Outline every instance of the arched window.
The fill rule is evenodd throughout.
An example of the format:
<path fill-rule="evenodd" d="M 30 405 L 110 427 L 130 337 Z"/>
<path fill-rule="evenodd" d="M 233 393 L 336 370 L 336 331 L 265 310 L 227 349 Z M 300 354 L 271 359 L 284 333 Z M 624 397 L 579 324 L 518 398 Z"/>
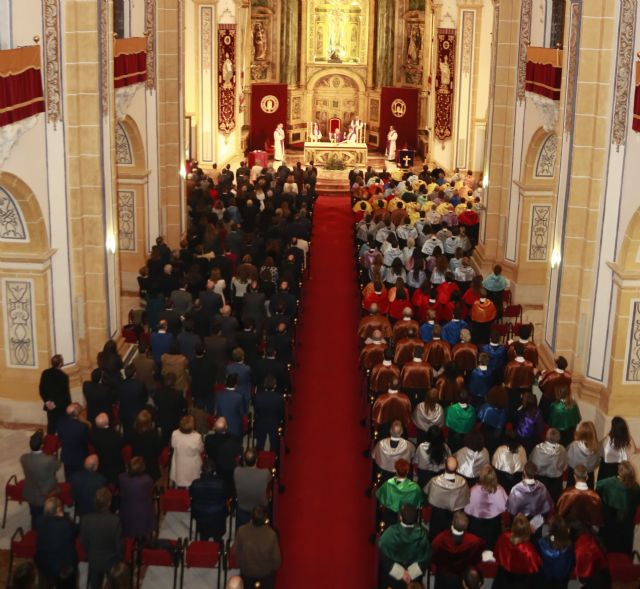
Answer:
<path fill-rule="evenodd" d="M 0 50 L 8 49 L 12 48 L 13 43 L 12 40 L 12 0 L 0 0 Z"/>

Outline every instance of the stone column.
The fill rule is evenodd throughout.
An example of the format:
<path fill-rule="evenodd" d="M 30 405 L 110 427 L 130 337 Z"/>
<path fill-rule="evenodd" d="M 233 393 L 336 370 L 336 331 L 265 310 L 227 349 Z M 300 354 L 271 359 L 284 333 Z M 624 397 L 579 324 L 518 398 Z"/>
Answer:
<path fill-rule="evenodd" d="M 290 86 L 297 86 L 299 81 L 299 71 L 298 58 L 300 51 L 300 40 L 299 21 L 300 11 L 299 0 L 282 0 L 282 7 L 280 47 L 280 77 L 282 83 L 286 83 Z"/>
<path fill-rule="evenodd" d="M 395 40 L 395 19 L 396 15 L 395 8 L 396 0 L 378 0 L 376 19 L 376 42 L 375 83 L 376 87 L 388 86 L 393 85 Z"/>

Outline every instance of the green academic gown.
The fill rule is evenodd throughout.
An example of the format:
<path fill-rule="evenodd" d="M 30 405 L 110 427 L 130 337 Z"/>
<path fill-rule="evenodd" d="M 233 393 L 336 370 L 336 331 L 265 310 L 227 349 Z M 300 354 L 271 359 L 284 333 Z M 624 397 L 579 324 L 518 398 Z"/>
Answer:
<path fill-rule="evenodd" d="M 423 494 L 421 488 L 414 482 L 408 479 L 398 479 L 394 477 L 388 480 L 378 488 L 376 495 L 379 503 L 389 510 L 398 513 L 402 504 L 408 504 L 414 506 L 418 509 L 422 506 L 423 500 Z"/>
<path fill-rule="evenodd" d="M 459 403 L 455 403 L 447 408 L 445 426 L 451 430 L 460 434 L 465 434 L 471 431 L 475 425 L 476 421 L 476 413 L 474 408 L 470 404 L 463 408 Z"/>
<path fill-rule="evenodd" d="M 578 406 L 575 402 L 571 407 L 567 407 L 563 402 L 559 401 L 553 403 L 550 409 L 549 420 L 549 426 L 557 429 L 560 431 L 565 431 L 573 429 L 581 422 L 581 416 Z"/>
<path fill-rule="evenodd" d="M 620 552 L 630 554 L 633 548 L 633 540 L 635 524 L 634 514 L 640 502 L 640 488 L 637 484 L 631 488 L 625 487 L 618 477 L 611 477 L 597 481 L 596 490 L 602 499 L 603 507 L 604 525 L 600 530 L 600 534 L 607 549 L 611 552 Z"/>
<path fill-rule="evenodd" d="M 411 527 L 406 527 L 399 523 L 389 527 L 382 535 L 379 540 L 380 560 L 380 587 L 395 586 L 394 580 L 388 575 L 395 563 L 412 572 L 416 572 L 415 564 L 419 567 L 422 574 L 413 578 L 419 578 L 426 573 L 428 565 L 431 559 L 431 548 L 425 530 L 418 524 Z"/>

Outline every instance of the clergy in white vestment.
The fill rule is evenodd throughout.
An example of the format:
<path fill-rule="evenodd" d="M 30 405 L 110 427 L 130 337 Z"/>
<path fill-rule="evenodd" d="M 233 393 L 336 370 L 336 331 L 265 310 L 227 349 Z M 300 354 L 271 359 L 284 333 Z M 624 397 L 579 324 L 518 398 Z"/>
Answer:
<path fill-rule="evenodd" d="M 284 159 L 285 147 L 285 136 L 284 127 L 283 123 L 279 123 L 276 128 L 274 132 L 274 161 L 280 162 Z"/>
<path fill-rule="evenodd" d="M 346 141 L 355 143 L 359 141 L 360 133 L 364 126 L 364 123 L 357 117 L 351 121 L 349 130 Z"/>
<path fill-rule="evenodd" d="M 322 134 L 320 130 L 319 126 L 317 122 L 313 122 L 312 129 L 309 138 L 311 142 L 318 142 L 322 140 Z"/>
<path fill-rule="evenodd" d="M 395 161 L 396 157 L 396 149 L 398 134 L 394 127 L 390 125 L 389 131 L 387 137 L 387 144 L 385 154 L 387 161 Z"/>

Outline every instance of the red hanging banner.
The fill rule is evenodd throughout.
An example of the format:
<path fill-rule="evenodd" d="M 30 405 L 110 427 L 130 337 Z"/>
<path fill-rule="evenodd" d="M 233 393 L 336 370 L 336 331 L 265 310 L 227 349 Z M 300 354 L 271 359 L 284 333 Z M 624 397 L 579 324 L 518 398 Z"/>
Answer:
<path fill-rule="evenodd" d="M 116 39 L 114 49 L 115 53 L 114 58 L 114 82 L 115 88 L 120 88 L 139 83 L 145 82 L 147 78 L 147 66 L 146 49 L 147 41 L 145 37 L 131 37 L 133 38 Z"/>
<path fill-rule="evenodd" d="M 555 49 L 536 47 L 528 47 L 527 53 L 525 91 L 532 92 L 552 100 L 559 100 L 560 98 L 562 75 L 562 66 L 563 52 L 559 49 Z"/>
<path fill-rule="evenodd" d="M 235 101 L 236 79 L 235 63 L 236 59 L 236 24 L 220 24 L 218 28 L 219 49 L 218 50 L 218 96 L 219 100 L 218 109 L 218 128 L 227 136 L 235 127 Z"/>
<path fill-rule="evenodd" d="M 45 105 L 41 72 L 40 46 L 30 46 L 22 48 L 0 51 L 0 126 L 8 125 L 45 111 Z"/>
<path fill-rule="evenodd" d="M 634 102 L 634 110 L 632 127 L 635 132 L 640 132 L 640 62 L 636 62 L 636 82 Z"/>
<path fill-rule="evenodd" d="M 439 28 L 437 32 L 437 70 L 435 84 L 435 121 L 434 130 L 436 138 L 443 141 L 452 137 L 453 112 L 454 104 L 454 91 L 456 48 L 456 29 Z"/>
<path fill-rule="evenodd" d="M 251 110 L 250 143 L 251 149 L 270 151 L 273 147 L 273 133 L 279 123 L 287 124 L 287 110 L 288 88 L 287 84 L 251 84 Z"/>
<path fill-rule="evenodd" d="M 390 126 L 394 127 L 398 133 L 397 148 L 402 149 L 406 148 L 415 150 L 417 146 L 418 112 L 418 102 L 419 92 L 417 88 L 382 87 L 381 91 L 380 122 L 380 147 L 384 150 Z"/>

